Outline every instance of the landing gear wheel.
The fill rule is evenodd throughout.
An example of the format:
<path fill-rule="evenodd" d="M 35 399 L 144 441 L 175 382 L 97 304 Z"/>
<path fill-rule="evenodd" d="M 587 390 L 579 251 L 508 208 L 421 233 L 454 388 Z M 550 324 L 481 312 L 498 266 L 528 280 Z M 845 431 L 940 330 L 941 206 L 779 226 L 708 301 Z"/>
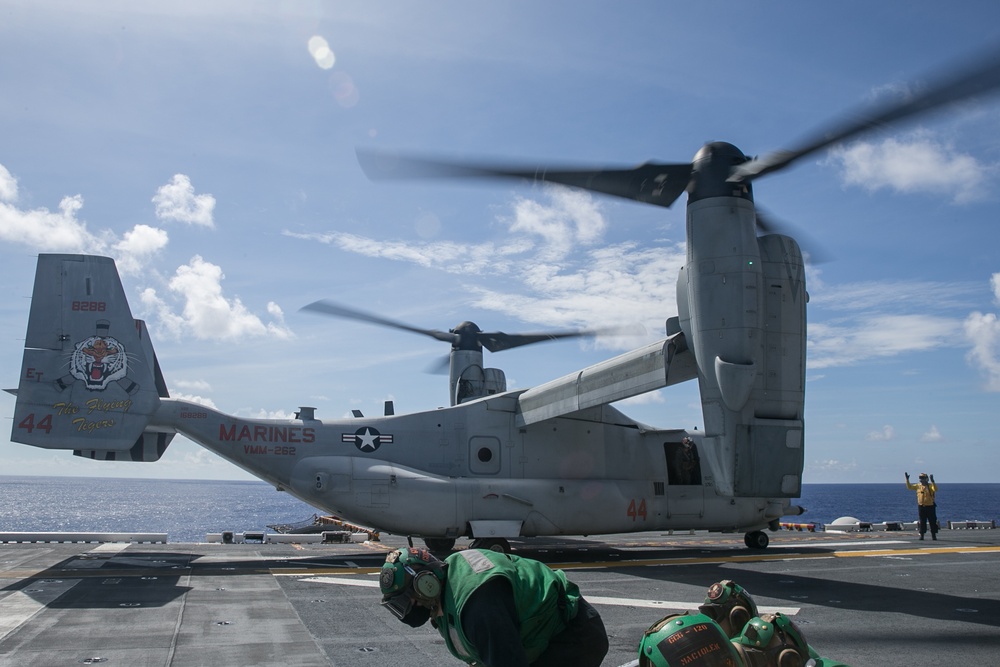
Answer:
<path fill-rule="evenodd" d="M 452 538 L 424 538 L 423 540 L 428 550 L 432 552 L 432 554 L 449 554 L 455 545 L 456 540 Z"/>
<path fill-rule="evenodd" d="M 767 548 L 769 544 L 769 537 L 765 532 L 757 530 L 759 531 L 752 531 L 745 534 L 744 539 L 745 543 L 748 548 L 760 550 Z"/>
<path fill-rule="evenodd" d="M 486 549 L 500 553 L 511 554 L 511 549 L 509 542 L 503 538 L 480 538 L 473 540 L 470 546 L 475 549 Z"/>

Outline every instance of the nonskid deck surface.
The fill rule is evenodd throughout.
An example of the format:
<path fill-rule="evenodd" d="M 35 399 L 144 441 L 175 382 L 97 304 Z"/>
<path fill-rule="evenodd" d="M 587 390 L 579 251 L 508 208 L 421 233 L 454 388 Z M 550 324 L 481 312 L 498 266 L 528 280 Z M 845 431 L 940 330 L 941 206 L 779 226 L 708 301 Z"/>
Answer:
<path fill-rule="evenodd" d="M 36 666 L 101 664 L 113 667 L 156 665 L 227 667 L 249 665 L 328 666 L 381 665 L 433 666 L 457 664 L 430 625 L 411 630 L 379 607 L 376 572 L 388 550 L 406 545 L 405 538 L 384 535 L 381 542 L 325 545 L 257 544 L 0 544 L 0 665 Z M 763 611 L 791 613 L 819 653 L 857 666 L 949 663 L 992 664 L 1000 653 L 1000 530 L 943 530 L 938 541 L 918 541 L 916 534 L 896 532 L 856 534 L 773 532 L 770 547 L 762 551 L 747 550 L 740 535 L 668 535 L 653 533 L 586 538 L 538 539 L 514 543 L 515 552 L 563 568 L 601 612 L 612 646 L 604 664 L 615 667 L 633 660 L 643 630 L 662 616 L 696 607 L 713 581 L 732 578 L 750 591 Z"/>

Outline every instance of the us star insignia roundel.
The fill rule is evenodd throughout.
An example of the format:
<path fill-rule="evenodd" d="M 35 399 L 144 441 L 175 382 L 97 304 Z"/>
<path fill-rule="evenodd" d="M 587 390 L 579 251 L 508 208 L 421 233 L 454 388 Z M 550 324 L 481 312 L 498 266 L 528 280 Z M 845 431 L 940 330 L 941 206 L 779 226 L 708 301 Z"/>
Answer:
<path fill-rule="evenodd" d="M 352 434 L 342 434 L 342 441 L 353 443 L 361 452 L 375 452 L 382 444 L 393 443 L 393 436 L 389 434 L 382 434 L 377 430 L 371 427 L 362 427 Z"/>

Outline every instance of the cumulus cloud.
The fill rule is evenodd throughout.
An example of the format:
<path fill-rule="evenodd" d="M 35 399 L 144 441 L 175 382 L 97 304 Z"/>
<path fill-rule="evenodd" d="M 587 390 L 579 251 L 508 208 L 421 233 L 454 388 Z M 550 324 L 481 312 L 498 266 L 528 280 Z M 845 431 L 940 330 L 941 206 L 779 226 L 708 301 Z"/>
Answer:
<path fill-rule="evenodd" d="M 866 437 L 866 440 L 871 441 L 889 441 L 895 439 L 895 433 L 894 428 L 890 425 L 886 425 L 881 428 L 883 429 L 869 432 Z"/>
<path fill-rule="evenodd" d="M 156 313 L 167 332 L 178 338 L 182 336 L 214 340 L 237 340 L 249 337 L 272 337 L 282 339 L 290 338 L 293 334 L 285 325 L 282 311 L 277 304 L 269 303 L 267 307 L 271 320 L 266 323 L 248 309 L 238 297 L 228 298 L 223 295 L 222 282 L 224 275 L 220 267 L 206 261 L 200 256 L 194 256 L 189 263 L 178 268 L 174 276 L 168 281 L 168 288 L 173 298 L 182 301 L 180 313 L 175 313 L 170 304 L 152 288 L 145 289 L 141 296 L 142 303 Z"/>
<path fill-rule="evenodd" d="M 212 399 L 198 395 L 178 393 L 173 393 L 170 398 L 187 401 L 208 407 L 213 409 L 218 410 L 217 406 Z"/>
<path fill-rule="evenodd" d="M 586 192 L 550 186 L 547 190 L 550 203 L 546 204 L 534 200 L 518 197 L 515 202 L 513 216 L 506 219 L 511 233 L 524 233 L 541 239 L 540 257 L 550 261 L 562 259 L 575 247 L 592 245 L 601 238 L 606 227 L 606 223 L 598 202 Z"/>
<path fill-rule="evenodd" d="M 189 177 L 182 174 L 176 174 L 169 183 L 160 187 L 152 199 L 158 220 L 175 221 L 209 227 L 214 227 L 213 213 L 216 201 L 211 194 L 202 194 L 196 195 Z"/>
<path fill-rule="evenodd" d="M 976 311 L 970 314 L 964 322 L 964 332 L 971 345 L 967 358 L 972 365 L 978 368 L 985 378 L 985 389 L 993 392 L 1000 391 L 1000 323 L 995 313 L 984 313 Z M 1000 305 L 1000 273 L 994 273 L 991 279 L 991 286 L 996 304 Z"/>
<path fill-rule="evenodd" d="M 114 232 L 107 230 L 95 233 L 89 231 L 85 222 L 78 217 L 85 202 L 80 194 L 61 199 L 58 212 L 43 207 L 30 210 L 21 209 L 16 204 L 19 194 L 17 180 L 4 166 L 0 164 L 0 240 L 23 245 L 40 252 L 54 252 L 108 254 L 114 256 L 122 273 L 135 273 L 157 252 L 167 245 L 168 239 L 166 232 L 157 228 L 141 224 L 136 225 L 119 239 Z"/>
<path fill-rule="evenodd" d="M 916 132 L 901 139 L 893 137 L 879 142 L 859 142 L 833 149 L 829 159 L 840 166 L 844 184 L 860 186 L 870 191 L 889 189 L 904 193 L 925 192 L 951 194 L 955 203 L 967 203 L 982 195 L 985 176 L 993 168 L 981 163 L 970 155 L 959 153 L 953 146 L 934 139 L 928 132 Z"/>
<path fill-rule="evenodd" d="M 146 225 L 140 224 L 125 233 L 121 240 L 114 244 L 113 248 L 117 259 L 117 266 L 122 273 L 138 273 L 144 268 L 150 258 L 167 245 L 168 241 L 168 236 L 165 230 Z"/>
<path fill-rule="evenodd" d="M 936 425 L 931 425 L 928 431 L 923 434 L 920 439 L 921 442 L 932 443 L 942 442 L 944 438 L 940 432 Z"/>
<path fill-rule="evenodd" d="M 5 166 L 0 163 L 0 202 L 16 202 L 18 194 L 17 181 Z"/>
<path fill-rule="evenodd" d="M 16 205 L 19 196 L 17 180 L 4 166 L 0 164 L 0 240 L 27 246 L 35 250 L 46 252 L 86 252 L 97 253 L 104 252 L 113 235 L 109 232 L 94 234 L 88 231 L 86 223 L 78 218 L 78 213 L 83 206 L 83 197 L 78 195 L 63 197 L 56 212 L 43 207 L 25 211 Z"/>

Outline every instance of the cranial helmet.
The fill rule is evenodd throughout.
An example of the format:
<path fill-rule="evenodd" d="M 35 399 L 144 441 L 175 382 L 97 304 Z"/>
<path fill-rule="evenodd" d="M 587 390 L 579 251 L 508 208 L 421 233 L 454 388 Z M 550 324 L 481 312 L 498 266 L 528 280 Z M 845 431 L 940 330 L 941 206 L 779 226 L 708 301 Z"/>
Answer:
<path fill-rule="evenodd" d="M 739 635 L 745 624 L 752 618 L 758 615 L 757 607 L 751 595 L 743 588 L 731 580 L 724 580 L 714 583 L 708 590 L 704 603 L 699 607 L 699 611 L 715 620 L 720 626 L 728 638 L 732 639 Z"/>
<path fill-rule="evenodd" d="M 744 628 L 740 635 L 733 640 L 743 662 L 748 665 L 763 664 L 779 667 L 804 667 L 809 659 L 809 648 L 804 636 L 790 618 L 779 613 L 763 615 L 752 619 Z"/>
<path fill-rule="evenodd" d="M 445 564 L 432 555 L 427 549 L 407 548 L 399 549 L 389 553 L 381 569 L 379 583 L 383 595 L 381 604 L 389 609 L 391 613 L 404 622 L 415 626 L 422 625 L 429 617 L 428 608 L 436 602 L 441 592 L 444 579 Z"/>
<path fill-rule="evenodd" d="M 710 616 L 700 614 L 668 615 L 646 630 L 639 645 L 639 667 L 648 667 L 733 667 L 741 664 L 737 650 L 731 643 L 718 624 Z"/>

